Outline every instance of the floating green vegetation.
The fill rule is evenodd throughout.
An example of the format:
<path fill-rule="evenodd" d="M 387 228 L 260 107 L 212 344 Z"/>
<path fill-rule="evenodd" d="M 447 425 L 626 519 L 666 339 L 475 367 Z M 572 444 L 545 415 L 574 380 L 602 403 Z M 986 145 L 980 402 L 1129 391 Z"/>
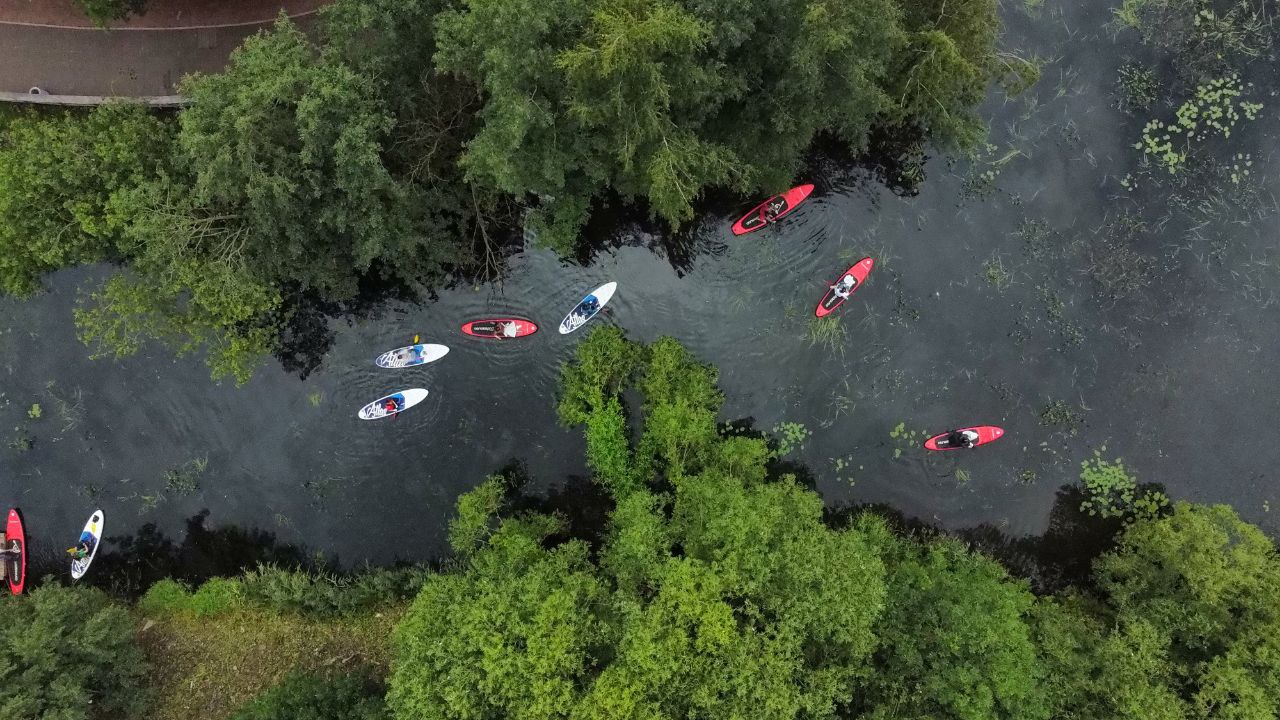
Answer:
<path fill-rule="evenodd" d="M 1042 285 L 1037 287 L 1041 300 L 1044 305 L 1047 318 L 1053 321 L 1061 320 L 1064 317 L 1066 305 L 1057 292 L 1053 289 L 1045 285 Z"/>
<path fill-rule="evenodd" d="M 39 403 L 35 403 L 28 409 L 27 416 L 32 419 L 37 419 L 41 418 L 43 413 L 41 405 Z"/>
<path fill-rule="evenodd" d="M 1000 256 L 996 254 L 984 264 L 983 269 L 982 276 L 990 286 L 1001 292 L 1011 284 L 1012 279 L 1011 275 L 1004 265 Z"/>
<path fill-rule="evenodd" d="M 1124 65 L 1118 70 L 1116 84 L 1114 106 L 1121 111 L 1131 115 L 1148 109 L 1155 103 L 1159 96 L 1160 85 L 1153 70 L 1148 67 L 1131 62 Z"/>
<path fill-rule="evenodd" d="M 9 448 L 22 452 L 29 451 L 34 445 L 34 439 L 24 426 L 18 426 L 14 428 L 14 434 L 9 440 L 7 444 Z"/>
<path fill-rule="evenodd" d="M 1002 168 L 1015 158 L 1027 156 L 1020 149 L 1012 148 L 999 158 L 995 158 L 995 153 L 999 150 L 998 146 L 988 143 L 982 149 L 969 154 L 970 166 L 961 184 L 961 196 L 968 200 L 983 200 L 989 198 L 996 190 L 996 179 Z M 1034 77 L 1038 77 L 1037 70 Z"/>
<path fill-rule="evenodd" d="M 962 487 L 967 486 L 971 479 L 971 472 L 962 468 L 956 468 L 953 472 L 953 476 L 956 480 L 957 486 Z"/>
<path fill-rule="evenodd" d="M 889 436 L 894 443 L 893 457 L 896 459 L 900 458 L 905 450 L 912 449 L 920 446 L 925 438 L 925 434 L 921 431 L 907 429 L 905 422 L 900 422 L 890 431 Z"/>
<path fill-rule="evenodd" d="M 165 499 L 163 495 L 159 493 L 139 496 L 141 501 L 139 513 L 140 515 L 156 510 Z"/>
<path fill-rule="evenodd" d="M 814 316 L 808 320 L 803 337 L 809 342 L 810 346 L 822 346 L 828 350 L 842 354 L 845 352 L 848 334 L 847 330 L 838 315 L 833 314 L 821 318 Z"/>
<path fill-rule="evenodd" d="M 1082 414 L 1073 406 L 1061 400 L 1050 400 L 1040 411 L 1038 415 L 1040 425 L 1047 427 L 1054 427 L 1068 432 L 1072 435 L 1076 435 L 1083 420 Z"/>
<path fill-rule="evenodd" d="M 1264 106 L 1260 103 L 1246 102 L 1242 98 L 1246 87 L 1237 74 L 1228 77 L 1215 79 L 1197 86 L 1194 96 L 1179 107 L 1174 121 L 1167 124 L 1158 119 L 1151 119 L 1143 129 L 1142 139 L 1133 146 L 1142 151 L 1145 158 L 1151 159 L 1170 174 L 1177 174 L 1185 168 L 1189 155 L 1208 139 L 1215 136 L 1227 139 L 1241 119 L 1253 121 Z"/>
<path fill-rule="evenodd" d="M 1038 479 L 1038 473 L 1035 469 L 1029 468 L 1023 468 L 1018 475 L 1017 482 L 1021 485 L 1028 486 L 1036 483 Z"/>
<path fill-rule="evenodd" d="M 167 470 L 164 474 L 165 486 L 168 491 L 178 496 L 186 495 L 194 492 L 199 489 L 201 479 L 207 469 L 208 463 L 207 457 L 192 459 L 180 467 Z"/>
<path fill-rule="evenodd" d="M 856 478 L 853 473 L 853 457 L 851 454 L 845 456 L 832 458 L 834 472 L 837 482 L 842 482 L 846 483 L 851 487 L 856 484 Z M 860 472 L 865 468 L 859 464 L 856 469 Z"/>
<path fill-rule="evenodd" d="M 1179 75 L 1193 81 L 1219 74 L 1243 60 L 1259 57 L 1271 44 L 1272 10 L 1262 0 L 1221 0 L 1212 3 L 1201 0 L 1125 0 L 1114 12 L 1113 30 L 1133 29 L 1140 33 L 1144 43 L 1171 53 L 1174 66 Z"/>
<path fill-rule="evenodd" d="M 1230 178 L 1232 183 L 1238 185 L 1251 174 L 1251 169 L 1253 165 L 1251 154 L 1245 153 L 1238 153 L 1232 158 L 1231 173 Z"/>
<path fill-rule="evenodd" d="M 795 451 L 803 449 L 808 438 L 812 435 L 812 431 L 808 430 L 804 424 L 797 422 L 782 422 L 775 425 L 771 431 L 775 438 L 777 445 L 775 452 L 775 457 L 781 458 Z"/>
<path fill-rule="evenodd" d="M 308 394 L 308 400 L 312 407 L 318 407 L 324 402 L 324 393 L 318 391 Z"/>
<path fill-rule="evenodd" d="M 1127 523 L 1139 518 L 1148 519 L 1155 518 L 1169 503 L 1167 496 L 1158 490 L 1153 489 L 1141 490 L 1134 475 L 1127 471 L 1121 460 L 1107 461 L 1101 455 L 1107 450 L 1104 446 L 1093 452 L 1093 458 L 1082 461 L 1080 477 L 1086 497 L 1080 506 L 1080 511 L 1104 518 L 1125 517 Z"/>

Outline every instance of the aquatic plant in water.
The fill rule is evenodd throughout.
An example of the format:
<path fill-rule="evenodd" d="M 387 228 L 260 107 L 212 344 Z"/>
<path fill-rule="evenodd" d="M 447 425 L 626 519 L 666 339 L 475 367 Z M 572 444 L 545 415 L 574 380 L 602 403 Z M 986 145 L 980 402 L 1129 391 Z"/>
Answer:
<path fill-rule="evenodd" d="M 1011 282 L 1011 275 L 1005 267 L 1000 256 L 994 256 L 984 264 L 982 276 L 984 277 L 987 283 L 998 291 L 1003 291 Z"/>
<path fill-rule="evenodd" d="M 1144 127 L 1141 140 L 1133 146 L 1142 151 L 1144 155 L 1171 174 L 1177 174 L 1185 167 L 1189 155 L 1210 137 L 1217 136 L 1227 139 L 1241 119 L 1253 121 L 1263 107 L 1262 103 L 1248 102 L 1242 99 L 1246 86 L 1237 75 L 1216 79 L 1198 86 L 1194 96 L 1179 107 L 1174 121 L 1168 124 L 1158 119 L 1152 119 Z"/>
<path fill-rule="evenodd" d="M 1040 425 L 1047 427 L 1057 427 L 1069 431 L 1072 436 L 1078 433 L 1078 425 L 1083 421 L 1080 413 L 1072 406 L 1064 401 L 1058 400 L 1050 400 L 1041 410 L 1038 415 Z"/>
<path fill-rule="evenodd" d="M 837 351 L 843 354 L 847 339 L 847 330 L 836 313 L 822 317 L 811 317 L 807 323 L 803 337 L 809 342 L 810 346 L 821 346 L 830 351 Z"/>
<path fill-rule="evenodd" d="M 808 438 L 812 435 L 812 431 L 808 430 L 804 424 L 797 422 L 782 422 L 771 428 L 777 442 L 777 448 L 775 452 L 775 457 L 784 457 L 792 452 L 803 448 Z"/>
<path fill-rule="evenodd" d="M 1127 523 L 1139 518 L 1153 518 L 1170 503 L 1165 493 L 1155 490 L 1147 490 L 1139 495 L 1139 487 L 1135 476 L 1126 470 L 1120 458 L 1108 462 L 1101 455 L 1107 449 L 1103 447 L 1094 451 L 1092 458 L 1082 461 L 1080 477 L 1086 498 L 1080 505 L 1080 510 L 1094 516 L 1105 518 L 1125 517 Z"/>
<path fill-rule="evenodd" d="M 921 431 L 907 429 L 905 422 L 900 422 L 890 431 L 889 435 L 890 439 L 894 441 L 895 445 L 893 455 L 894 459 L 900 458 L 905 450 L 917 447 L 922 443 L 925 438 L 925 434 Z"/>
<path fill-rule="evenodd" d="M 167 470 L 164 474 L 166 489 L 179 496 L 194 492 L 199 489 L 200 480 L 208 466 L 208 459 L 205 457 L 192 459 L 180 467 Z"/>
<path fill-rule="evenodd" d="M 1154 72 L 1151 68 L 1131 62 L 1121 66 L 1117 73 L 1115 100 L 1114 107 L 1128 114 L 1147 109 L 1158 99 L 1160 86 Z"/>
<path fill-rule="evenodd" d="M 1114 9 L 1113 30 L 1133 29 L 1140 33 L 1143 43 L 1170 53 L 1174 68 L 1183 78 L 1196 81 L 1222 73 L 1244 59 L 1260 57 L 1272 43 L 1272 9 L 1268 8 L 1268 0 L 1221 0 L 1211 3 L 1204 0 L 1123 0 L 1121 7 Z"/>

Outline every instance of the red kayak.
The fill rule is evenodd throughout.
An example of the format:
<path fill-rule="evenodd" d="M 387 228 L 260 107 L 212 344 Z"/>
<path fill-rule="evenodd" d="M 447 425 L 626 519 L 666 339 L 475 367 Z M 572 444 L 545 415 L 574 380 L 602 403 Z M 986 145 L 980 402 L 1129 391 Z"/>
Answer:
<path fill-rule="evenodd" d="M 771 197 L 753 209 L 734 224 L 732 230 L 735 235 L 741 235 L 753 232 L 768 226 L 771 223 L 766 221 L 765 210 L 772 203 L 777 203 L 777 211 L 771 220 L 776 221 L 788 214 L 809 196 L 814 188 L 814 184 L 804 184 L 791 189 L 781 194 Z"/>
<path fill-rule="evenodd" d="M 472 321 L 462 325 L 461 328 L 464 333 L 476 337 L 502 340 L 523 337 L 536 333 L 539 327 L 530 320 L 515 318 L 498 318 Z"/>
<path fill-rule="evenodd" d="M 867 257 L 859 261 L 848 269 L 835 284 L 845 287 L 850 294 L 862 285 L 874 266 L 874 259 Z M 847 298 L 836 294 L 835 289 L 831 287 L 816 308 L 815 313 L 817 317 L 823 317 L 837 309 Z"/>
<path fill-rule="evenodd" d="M 1002 437 L 1005 431 L 1001 428 L 994 426 L 972 426 L 974 427 L 961 428 L 960 431 L 972 431 L 978 433 L 978 438 L 973 445 L 976 446 L 992 442 Z M 945 441 L 949 433 L 943 433 L 927 439 L 924 445 L 925 449 L 933 451 L 942 451 L 964 449 L 958 446 L 948 446 Z"/>
<path fill-rule="evenodd" d="M 8 563 L 7 572 L 8 587 L 14 596 L 23 593 L 27 563 L 27 550 L 24 527 L 20 512 L 12 507 L 8 513 L 5 535 L 5 542 L 8 548 L 18 551 L 16 556 L 11 554 L 6 555 L 4 561 Z"/>

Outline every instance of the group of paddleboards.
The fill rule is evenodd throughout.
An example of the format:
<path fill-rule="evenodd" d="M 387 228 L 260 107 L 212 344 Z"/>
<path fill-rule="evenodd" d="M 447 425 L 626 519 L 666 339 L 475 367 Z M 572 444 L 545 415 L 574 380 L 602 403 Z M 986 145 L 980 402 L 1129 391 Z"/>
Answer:
<path fill-rule="evenodd" d="M 6 582 L 11 593 L 20 595 L 25 585 L 28 552 L 25 527 L 20 510 L 11 508 L 0 540 L 0 579 Z M 804 184 L 768 199 L 751 210 L 732 226 L 733 233 L 740 236 L 766 228 L 789 214 L 813 192 L 814 184 Z M 472 320 L 461 325 L 463 334 L 480 339 L 504 341 L 528 337 L 540 329 L 535 322 L 518 316 Z M 874 267 L 874 259 L 866 257 L 853 264 L 832 284 L 815 309 L 816 317 L 824 317 L 835 311 L 863 284 Z M 102 510 L 96 510 L 85 524 L 75 546 L 69 549 L 71 578 L 77 580 L 84 576 L 95 558 L 102 537 L 104 517 Z M 1004 435 L 1003 429 L 993 426 L 972 426 L 935 435 L 924 442 L 924 448 L 931 451 L 947 451 L 971 448 L 998 440 Z M 374 358 L 375 366 L 390 369 L 415 367 L 440 360 L 449 353 L 446 345 L 418 343 L 415 336 L 414 344 L 385 352 Z M 609 282 L 594 289 L 579 301 L 559 325 L 560 334 L 572 334 L 599 314 L 617 291 L 617 282 Z M 429 395 L 425 388 L 409 388 L 392 393 L 367 404 L 358 411 L 358 418 L 372 420 L 394 416 L 422 402 Z"/>
<path fill-rule="evenodd" d="M 810 195 L 814 189 L 813 184 L 804 184 L 769 198 L 755 207 L 732 226 L 733 233 L 739 236 L 751 233 L 768 227 L 790 213 Z M 852 265 L 830 286 L 815 309 L 815 316 L 822 318 L 834 312 L 865 282 L 875 264 L 873 258 L 865 257 Z M 994 426 L 972 426 L 938 434 L 925 441 L 923 448 L 932 451 L 944 451 L 968 449 L 1000 439 L 1004 433 L 1004 429 Z"/>
<path fill-rule="evenodd" d="M 10 507 L 3 532 L 0 536 L 0 580 L 5 581 L 12 595 L 19 595 L 24 591 L 27 572 L 28 545 L 25 525 L 20 509 Z M 102 536 L 104 515 L 101 510 L 96 510 L 85 524 L 75 546 L 67 550 L 70 557 L 70 573 L 73 580 L 78 580 L 86 574 L 95 557 Z"/>
<path fill-rule="evenodd" d="M 476 319 L 462 324 L 461 331 L 466 335 L 482 339 L 504 341 L 527 337 L 537 332 L 539 328 L 535 321 L 516 317 Z M 579 329 L 601 312 L 617 290 L 617 282 L 609 282 L 594 289 L 579 301 L 559 325 L 559 334 L 569 334 Z M 441 359 L 449 352 L 449 347 L 438 344 L 418 344 L 415 337 L 415 344 L 384 352 L 374 360 L 378 367 L 393 369 L 418 366 Z M 426 388 L 408 388 L 385 396 L 363 406 L 357 414 L 360 419 L 373 420 L 394 416 L 422 402 L 429 394 Z"/>

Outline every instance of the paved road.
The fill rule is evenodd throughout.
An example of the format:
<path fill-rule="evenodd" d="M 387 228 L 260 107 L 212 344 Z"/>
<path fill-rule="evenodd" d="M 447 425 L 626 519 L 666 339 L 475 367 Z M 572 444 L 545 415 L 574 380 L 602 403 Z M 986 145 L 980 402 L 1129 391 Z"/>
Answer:
<path fill-rule="evenodd" d="M 257 25 L 222 28 L 185 30 L 110 31 L 0 25 L 0 91 L 23 92 L 35 85 L 52 94 L 132 96 L 171 95 L 183 75 L 196 71 L 211 72 L 224 68 L 231 53 L 245 37 L 272 23 L 268 22 Z M 314 24 L 315 16 L 305 16 L 294 20 L 301 28 L 308 29 Z"/>

